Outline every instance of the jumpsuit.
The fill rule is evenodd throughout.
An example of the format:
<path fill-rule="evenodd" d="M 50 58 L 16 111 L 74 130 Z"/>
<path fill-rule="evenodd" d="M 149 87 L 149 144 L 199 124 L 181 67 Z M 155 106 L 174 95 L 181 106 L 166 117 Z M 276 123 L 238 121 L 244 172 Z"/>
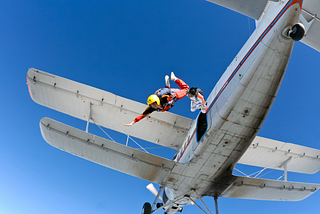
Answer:
<path fill-rule="evenodd" d="M 150 106 L 148 106 L 142 114 L 138 116 L 134 119 L 134 123 L 136 123 L 150 114 L 155 111 L 159 111 L 163 112 L 168 111 L 172 108 L 177 100 L 181 99 L 186 96 L 189 87 L 183 80 L 179 79 L 178 79 L 174 82 L 182 89 L 168 88 L 169 87 L 159 89 L 154 93 L 159 97 L 160 101 L 161 109 L 155 109 Z M 174 93 L 176 98 L 172 98 L 172 96 L 170 96 Z"/>
<path fill-rule="evenodd" d="M 202 113 L 206 113 L 206 112 L 208 108 L 206 105 L 206 103 L 203 97 L 200 93 L 197 93 L 195 96 L 191 97 L 190 96 L 191 104 L 191 110 L 193 113 L 196 109 L 200 109 Z"/>

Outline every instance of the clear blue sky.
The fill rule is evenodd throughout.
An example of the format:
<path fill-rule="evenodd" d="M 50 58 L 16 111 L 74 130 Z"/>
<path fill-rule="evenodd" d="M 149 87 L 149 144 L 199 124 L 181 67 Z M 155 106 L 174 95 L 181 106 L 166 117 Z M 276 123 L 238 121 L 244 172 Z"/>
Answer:
<path fill-rule="evenodd" d="M 0 5 L 0 65 L 1 73 L 0 96 L 1 100 L 0 123 L 1 140 L 0 171 L 0 214 L 15 214 L 98 213 L 140 213 L 143 203 L 147 201 L 152 202 L 155 198 L 145 187 L 149 182 L 117 172 L 53 148 L 42 139 L 38 123 L 42 117 L 49 117 L 75 127 L 85 130 L 86 123 L 34 103 L 29 96 L 26 83 L 27 70 L 32 67 L 99 88 L 130 99 L 145 103 L 148 95 L 164 85 L 164 76 L 173 71 L 190 85 L 201 87 L 206 98 L 217 81 L 254 29 L 254 21 L 236 13 L 202 0 L 97 0 L 93 1 L 49 0 L 1 0 Z M 273 139 L 320 149 L 319 137 L 320 133 L 320 53 L 297 41 L 280 91 L 259 135 Z M 320 191 L 300 202 L 281 202 L 259 201 L 224 198 L 219 199 L 220 213 L 317 213 L 320 199 Z M 289 173 L 289 181 L 320 183 L 320 173 L 309 175 Z M 178 101 L 172 112 L 194 119 L 197 114 L 189 112 L 189 99 Z M 149 151 L 170 158 L 173 152 L 160 149 Z M 183 213 L 202 213 L 194 206 L 187 206 Z M 214 211 L 213 198 L 204 198 L 209 207 Z M 125 137 L 112 132 L 114 138 L 124 143 Z M 89 131 L 100 133 L 92 124 Z M 278 178 L 281 172 L 276 172 L 274 179 Z M 127 118 L 130 123 L 133 118 Z"/>

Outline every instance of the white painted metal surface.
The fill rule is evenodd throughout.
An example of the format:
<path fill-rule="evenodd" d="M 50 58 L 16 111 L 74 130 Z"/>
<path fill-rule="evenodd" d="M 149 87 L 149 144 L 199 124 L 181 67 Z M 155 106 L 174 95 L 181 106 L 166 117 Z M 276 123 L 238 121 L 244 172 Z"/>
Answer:
<path fill-rule="evenodd" d="M 232 10 L 240 13 L 247 16 L 257 20 L 261 15 L 265 7 L 268 2 L 268 0 L 206 0 L 214 3 Z"/>
<path fill-rule="evenodd" d="M 302 14 L 304 18 L 299 19 L 305 26 L 307 30 L 305 37 L 300 41 L 303 43 L 316 50 L 320 52 L 320 15 L 319 17 L 320 11 L 320 0 L 304 0 L 302 7 Z M 214 3 L 232 10 L 259 21 L 264 14 L 264 11 L 268 5 L 268 0 L 207 0 Z M 278 0 L 269 0 L 271 2 L 278 2 Z"/>
<path fill-rule="evenodd" d="M 289 143 L 286 143 L 265 138 L 260 137 L 256 137 L 250 146 L 245 153 L 241 158 L 238 163 L 274 169 L 283 170 L 284 168 L 284 163 L 287 162 L 287 170 L 293 172 L 312 174 L 317 173 L 320 169 L 320 150 L 310 148 L 302 146 Z"/>
<path fill-rule="evenodd" d="M 305 37 L 300 41 L 320 52 L 320 15 L 319 17 L 320 11 L 320 1 L 318 0 L 305 0 L 303 1 L 303 5 L 302 16 L 305 17 L 301 19 L 302 22 L 305 26 L 307 30 Z M 304 18 L 306 22 L 303 22 Z"/>
<path fill-rule="evenodd" d="M 48 118 L 43 118 L 40 122 L 40 127 L 41 133 L 46 142 L 52 146 L 64 151 L 85 159 L 130 175 L 160 184 L 170 188 L 175 188 L 174 184 L 178 180 L 182 181 L 194 178 L 188 176 L 188 169 L 198 167 L 193 164 L 182 164 L 154 155 L 117 143 L 111 141 L 77 129 Z M 194 179 L 197 183 L 201 183 L 201 179 Z M 186 205 L 190 201 L 185 199 L 184 199 Z"/>
<path fill-rule="evenodd" d="M 243 177 L 238 177 L 234 183 L 226 191 L 222 193 L 222 197 L 240 198 L 245 199 L 271 200 L 282 201 L 298 201 L 302 200 L 310 195 L 320 188 L 320 184 L 310 184 L 294 182 L 277 181 L 262 179 Z"/>
<path fill-rule="evenodd" d="M 111 93 L 76 82 L 38 70 L 30 68 L 28 72 L 27 77 L 30 94 L 33 100 L 37 103 L 72 116 L 86 121 L 90 121 L 102 126 L 145 140 L 161 145 L 175 149 L 179 149 L 190 127 L 192 120 L 169 112 L 153 113 L 143 120 L 131 127 L 124 127 L 124 124 L 133 119 L 144 111 L 147 106 L 143 104 L 115 95 Z"/>
<path fill-rule="evenodd" d="M 167 178 L 176 162 L 172 161 L 125 146 L 85 132 L 63 124 L 48 118 L 43 118 L 40 122 L 40 127 L 43 138 L 51 145 L 57 148 L 101 165 L 123 172 L 127 174 L 153 182 L 160 183 Z"/>

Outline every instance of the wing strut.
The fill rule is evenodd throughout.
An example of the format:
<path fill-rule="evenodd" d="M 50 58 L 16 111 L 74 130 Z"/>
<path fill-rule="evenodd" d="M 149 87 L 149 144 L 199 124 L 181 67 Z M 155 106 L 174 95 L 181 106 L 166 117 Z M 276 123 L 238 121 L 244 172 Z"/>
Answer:
<path fill-rule="evenodd" d="M 91 118 L 91 109 L 92 103 L 90 103 L 89 110 L 88 118 L 86 128 L 86 133 L 88 133 L 88 130 L 90 121 L 91 121 L 97 126 L 98 126 L 101 131 L 105 134 L 114 142 L 115 142 L 113 138 L 100 127 L 102 126 L 100 126 L 95 122 L 93 118 Z M 147 153 L 150 153 L 138 143 L 132 138 L 131 138 L 129 134 L 125 134 L 127 135 L 126 146 L 128 146 L 128 143 L 129 139 L 130 139 L 143 150 Z"/>
<path fill-rule="evenodd" d="M 284 169 L 284 181 L 287 181 L 287 170 L 288 166 L 287 168 L 288 164 L 288 161 L 289 163 L 292 158 L 292 156 L 286 160 L 280 167 L 283 167 Z"/>
<path fill-rule="evenodd" d="M 158 192 L 158 194 L 157 194 L 152 206 L 151 210 L 153 210 L 154 207 L 159 198 L 162 191 L 164 187 L 165 186 L 160 186 L 160 188 Z"/>
<path fill-rule="evenodd" d="M 191 197 L 189 199 L 204 213 L 207 214 L 207 212 L 202 208 L 200 207 L 202 206 L 198 205 Z M 209 212 L 211 214 L 213 214 L 211 212 L 202 199 L 200 198 L 201 201 Z"/>
<path fill-rule="evenodd" d="M 208 214 L 193 200 L 190 196 L 189 199 L 195 204 L 196 204 L 197 207 L 206 214 Z M 204 202 L 201 197 L 200 198 L 199 196 L 200 200 L 206 208 L 210 214 L 212 214 L 212 213 L 208 207 Z M 196 191 L 194 189 L 193 191 L 198 195 Z M 219 212 L 215 213 L 218 214 L 218 213 Z M 216 207 L 217 209 L 217 204 Z"/>
<path fill-rule="evenodd" d="M 89 124 L 91 119 L 92 119 L 91 116 L 91 108 L 92 104 L 90 101 L 89 106 L 89 110 L 87 123 L 86 128 L 86 133 L 88 133 Z"/>
<path fill-rule="evenodd" d="M 214 197 L 215 202 L 216 214 L 219 214 L 218 207 L 218 197 L 216 197 L 218 196 Z"/>

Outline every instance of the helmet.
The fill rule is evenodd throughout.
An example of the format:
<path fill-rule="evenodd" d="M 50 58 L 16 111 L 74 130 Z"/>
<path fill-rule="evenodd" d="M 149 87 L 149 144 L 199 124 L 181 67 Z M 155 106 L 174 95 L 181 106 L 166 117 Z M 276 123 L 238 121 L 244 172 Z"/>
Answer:
<path fill-rule="evenodd" d="M 190 88 L 187 92 L 187 94 L 190 99 L 191 95 L 194 96 L 196 96 L 199 92 L 202 96 L 203 94 L 203 93 L 202 89 L 195 87 Z"/>
<path fill-rule="evenodd" d="M 152 95 L 150 95 L 147 100 L 147 104 L 150 105 L 155 102 L 159 105 L 160 105 L 160 100 L 158 96 L 154 94 Z"/>
<path fill-rule="evenodd" d="M 194 87 L 190 88 L 191 89 L 187 92 L 192 95 L 193 95 L 193 96 L 197 94 L 197 88 Z"/>

